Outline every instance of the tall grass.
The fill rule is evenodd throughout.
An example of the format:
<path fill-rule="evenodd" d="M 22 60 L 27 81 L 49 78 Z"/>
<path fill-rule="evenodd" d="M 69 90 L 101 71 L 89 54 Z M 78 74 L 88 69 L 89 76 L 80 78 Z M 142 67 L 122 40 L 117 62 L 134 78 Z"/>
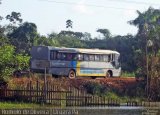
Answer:
<path fill-rule="evenodd" d="M 122 72 L 121 76 L 124 77 L 135 77 L 135 73 L 133 72 L 128 73 L 130 72 Z"/>
<path fill-rule="evenodd" d="M 31 103 L 27 103 L 13 102 L 0 102 L 0 109 L 9 109 L 16 108 L 20 109 L 25 108 L 39 108 L 40 106 L 41 105 Z"/>

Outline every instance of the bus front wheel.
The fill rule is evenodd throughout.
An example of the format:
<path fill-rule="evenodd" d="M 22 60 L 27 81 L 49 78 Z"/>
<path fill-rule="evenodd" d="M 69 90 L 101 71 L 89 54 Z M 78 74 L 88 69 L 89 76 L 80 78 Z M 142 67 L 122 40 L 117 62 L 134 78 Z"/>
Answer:
<path fill-rule="evenodd" d="M 113 77 L 112 76 L 112 70 L 111 72 L 110 70 L 106 72 L 106 74 L 105 78 Z"/>
<path fill-rule="evenodd" d="M 68 77 L 71 79 L 74 79 L 76 76 L 76 74 L 74 70 L 70 70 Z"/>

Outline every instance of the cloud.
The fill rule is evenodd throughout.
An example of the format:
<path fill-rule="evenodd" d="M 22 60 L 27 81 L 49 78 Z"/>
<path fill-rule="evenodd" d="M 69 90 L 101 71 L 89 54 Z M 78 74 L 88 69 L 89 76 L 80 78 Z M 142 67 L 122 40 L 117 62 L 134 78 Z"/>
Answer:
<path fill-rule="evenodd" d="M 85 5 L 86 0 L 81 0 L 81 1 L 77 3 L 78 4 L 74 6 L 73 9 L 77 12 L 84 14 L 87 14 L 92 15 L 94 13 L 89 7 Z"/>

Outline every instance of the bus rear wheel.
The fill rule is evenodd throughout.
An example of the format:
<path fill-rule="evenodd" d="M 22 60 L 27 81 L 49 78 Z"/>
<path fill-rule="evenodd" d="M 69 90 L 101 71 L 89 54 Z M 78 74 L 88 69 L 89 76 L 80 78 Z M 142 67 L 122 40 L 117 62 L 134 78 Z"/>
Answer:
<path fill-rule="evenodd" d="M 76 74 L 74 70 L 70 70 L 69 73 L 68 77 L 71 79 L 74 79 L 76 76 Z"/>

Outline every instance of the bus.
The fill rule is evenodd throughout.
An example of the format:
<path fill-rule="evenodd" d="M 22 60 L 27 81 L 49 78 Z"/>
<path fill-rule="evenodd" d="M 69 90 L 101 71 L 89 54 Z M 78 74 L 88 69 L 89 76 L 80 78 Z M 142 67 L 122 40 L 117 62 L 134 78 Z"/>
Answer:
<path fill-rule="evenodd" d="M 59 47 L 45 46 L 33 46 L 31 50 L 30 68 L 32 72 L 40 73 L 44 73 L 45 70 L 47 73 L 57 77 L 60 76 L 67 76 L 71 79 L 78 77 L 90 77 L 94 78 L 99 77 L 119 77 L 121 73 L 121 69 L 119 61 L 120 53 L 116 51 L 108 50 L 96 49 L 92 49 L 72 48 Z"/>

